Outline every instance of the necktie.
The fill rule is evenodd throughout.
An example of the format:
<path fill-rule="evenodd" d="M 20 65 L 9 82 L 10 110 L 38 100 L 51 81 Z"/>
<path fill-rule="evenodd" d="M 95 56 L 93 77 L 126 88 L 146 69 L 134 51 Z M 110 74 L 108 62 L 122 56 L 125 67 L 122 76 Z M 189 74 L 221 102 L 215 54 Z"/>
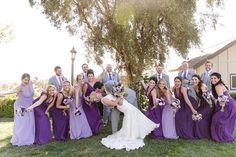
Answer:
<path fill-rule="evenodd" d="M 110 72 L 109 75 L 109 80 L 112 80 L 112 77 Z"/>
<path fill-rule="evenodd" d="M 184 75 L 183 78 L 186 79 L 187 79 L 187 73 L 188 72 L 184 71 Z"/>
<path fill-rule="evenodd" d="M 160 74 L 158 74 L 158 80 L 162 79 L 161 78 Z"/>

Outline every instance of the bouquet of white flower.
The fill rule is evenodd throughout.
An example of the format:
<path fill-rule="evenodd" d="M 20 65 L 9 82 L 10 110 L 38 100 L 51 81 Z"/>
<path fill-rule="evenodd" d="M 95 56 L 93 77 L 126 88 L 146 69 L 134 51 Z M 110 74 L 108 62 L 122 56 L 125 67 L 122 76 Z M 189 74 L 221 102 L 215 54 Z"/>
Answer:
<path fill-rule="evenodd" d="M 197 113 L 193 113 L 192 116 L 192 120 L 196 121 L 200 121 L 202 118 L 202 114 Z"/>
<path fill-rule="evenodd" d="M 156 102 L 154 102 L 154 107 L 153 105 L 152 109 L 157 108 L 157 106 L 164 106 L 165 104 L 165 99 L 161 97 L 160 98 L 156 98 Z"/>
<path fill-rule="evenodd" d="M 119 83 L 120 84 L 115 85 L 113 88 L 113 90 L 112 95 L 118 98 L 122 98 L 127 96 L 128 95 L 124 90 L 124 85 Z"/>
<path fill-rule="evenodd" d="M 218 97 L 218 100 L 221 105 L 222 103 L 221 108 L 221 112 L 224 112 L 224 109 L 225 103 L 229 101 L 228 98 L 228 96 L 222 95 Z"/>
<path fill-rule="evenodd" d="M 202 97 L 209 103 L 210 107 L 212 107 L 212 100 L 213 96 L 211 92 L 209 91 L 205 91 L 202 93 Z"/>
<path fill-rule="evenodd" d="M 172 101 L 171 107 L 176 109 L 180 109 L 181 108 L 180 104 L 180 100 L 179 99 L 173 98 Z"/>
<path fill-rule="evenodd" d="M 20 107 L 21 108 L 17 108 L 15 111 L 15 114 L 18 116 L 24 116 L 24 115 L 26 111 L 27 113 L 26 108 Z"/>

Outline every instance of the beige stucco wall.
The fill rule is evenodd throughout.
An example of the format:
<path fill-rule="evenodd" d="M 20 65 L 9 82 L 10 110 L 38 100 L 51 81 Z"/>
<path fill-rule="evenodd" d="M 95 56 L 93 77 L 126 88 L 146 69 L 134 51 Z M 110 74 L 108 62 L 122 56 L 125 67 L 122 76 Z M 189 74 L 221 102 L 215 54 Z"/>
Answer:
<path fill-rule="evenodd" d="M 236 45 L 234 45 L 217 56 L 211 59 L 211 60 L 213 63 L 213 71 L 217 71 L 218 72 L 222 75 L 222 79 L 229 88 L 230 86 L 230 74 L 236 74 Z M 202 65 L 196 69 L 195 69 L 198 74 L 201 74 L 205 69 L 204 64 Z"/>

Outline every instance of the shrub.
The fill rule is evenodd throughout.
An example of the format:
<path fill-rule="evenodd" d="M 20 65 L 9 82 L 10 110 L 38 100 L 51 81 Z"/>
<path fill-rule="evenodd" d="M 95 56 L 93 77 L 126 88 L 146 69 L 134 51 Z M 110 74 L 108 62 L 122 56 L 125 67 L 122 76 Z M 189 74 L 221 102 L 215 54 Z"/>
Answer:
<path fill-rule="evenodd" d="M 13 110 L 14 106 L 15 98 L 7 97 L 8 98 L 4 98 L 0 99 L 0 117 L 7 117 L 12 118 L 14 115 L 14 108 Z"/>
<path fill-rule="evenodd" d="M 233 97 L 236 101 L 236 93 L 230 93 L 231 97 Z"/>

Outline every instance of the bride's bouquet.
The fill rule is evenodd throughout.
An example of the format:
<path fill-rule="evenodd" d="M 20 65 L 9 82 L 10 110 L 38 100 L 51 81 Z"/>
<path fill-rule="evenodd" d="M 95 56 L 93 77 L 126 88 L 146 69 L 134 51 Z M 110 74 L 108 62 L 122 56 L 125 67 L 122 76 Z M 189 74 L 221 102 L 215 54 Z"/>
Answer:
<path fill-rule="evenodd" d="M 120 83 L 116 85 L 113 87 L 112 95 L 118 98 L 123 98 L 127 96 L 128 95 L 124 90 L 124 85 Z"/>
<path fill-rule="evenodd" d="M 218 97 L 218 100 L 220 104 L 224 104 L 221 106 L 221 112 L 224 112 L 224 109 L 225 103 L 229 101 L 228 98 L 228 96 L 224 95 L 222 95 Z"/>

